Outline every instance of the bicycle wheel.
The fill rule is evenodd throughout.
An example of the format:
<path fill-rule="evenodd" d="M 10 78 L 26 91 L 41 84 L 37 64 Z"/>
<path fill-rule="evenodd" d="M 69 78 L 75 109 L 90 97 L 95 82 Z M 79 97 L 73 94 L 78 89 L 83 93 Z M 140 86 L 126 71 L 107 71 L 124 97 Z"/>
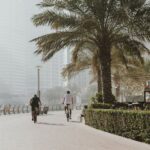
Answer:
<path fill-rule="evenodd" d="M 37 114 L 35 110 L 33 114 L 33 120 L 35 124 L 37 121 Z"/>
<path fill-rule="evenodd" d="M 68 105 L 66 108 L 66 116 L 68 123 L 70 118 L 70 113 L 69 112 Z"/>
<path fill-rule="evenodd" d="M 33 118 L 35 124 L 37 121 L 37 117 L 39 110 L 38 108 L 35 108 L 34 113 L 34 115 Z"/>
<path fill-rule="evenodd" d="M 69 123 L 69 116 L 70 118 L 69 112 L 66 113 L 67 120 Z"/>

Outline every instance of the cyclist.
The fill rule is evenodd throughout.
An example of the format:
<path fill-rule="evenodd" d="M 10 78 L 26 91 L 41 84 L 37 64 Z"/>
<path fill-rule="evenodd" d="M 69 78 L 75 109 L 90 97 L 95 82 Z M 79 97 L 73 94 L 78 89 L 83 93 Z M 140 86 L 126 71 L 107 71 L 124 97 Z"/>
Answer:
<path fill-rule="evenodd" d="M 30 102 L 32 114 L 32 119 L 35 123 L 37 121 L 33 119 L 35 118 L 34 117 L 35 113 L 39 112 L 39 108 L 41 104 L 41 102 L 39 98 L 39 97 L 36 96 L 38 95 L 34 95 L 33 99 L 32 97 L 30 101 Z"/>
<path fill-rule="evenodd" d="M 65 111 L 65 113 L 67 108 L 69 110 L 69 114 L 70 118 L 68 119 L 71 119 L 72 112 L 73 106 L 73 97 L 70 93 L 70 91 L 67 91 L 66 95 L 64 97 L 63 102 Z"/>

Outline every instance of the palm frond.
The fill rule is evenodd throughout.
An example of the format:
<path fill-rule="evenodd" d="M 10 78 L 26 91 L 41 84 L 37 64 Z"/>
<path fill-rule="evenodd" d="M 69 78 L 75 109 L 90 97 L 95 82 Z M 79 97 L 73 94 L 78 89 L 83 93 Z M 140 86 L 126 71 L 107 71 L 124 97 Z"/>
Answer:
<path fill-rule="evenodd" d="M 36 42 L 36 44 L 38 48 L 35 52 L 35 53 L 40 54 L 44 55 L 43 56 L 43 60 L 46 60 L 51 58 L 55 53 L 56 52 L 57 52 L 62 49 L 66 47 L 76 45 L 74 44 L 79 42 L 77 41 L 80 41 L 82 37 L 82 34 L 78 32 L 65 32 L 61 31 L 63 32 L 58 32 L 45 35 L 42 36 L 34 39 L 32 41 Z"/>
<path fill-rule="evenodd" d="M 43 25 L 47 25 L 51 26 L 52 29 L 60 29 L 69 28 L 73 28 L 79 24 L 79 21 L 82 21 L 75 16 L 68 14 L 64 13 L 60 12 L 62 13 L 57 13 L 56 11 L 52 10 L 48 10 L 46 11 L 45 11 L 37 15 L 33 15 L 35 16 L 32 18 L 34 25 L 39 26 Z"/>
<path fill-rule="evenodd" d="M 123 35 L 122 39 L 120 36 L 120 38 L 117 42 L 116 44 L 116 48 L 121 49 L 119 50 L 124 52 L 123 53 L 131 56 L 139 60 L 140 60 L 141 63 L 145 62 L 144 61 L 142 55 L 143 54 L 145 53 L 150 54 L 150 52 L 148 48 L 141 42 L 137 40 L 131 39 L 129 39 L 131 38 L 126 36 L 124 37 Z"/>
<path fill-rule="evenodd" d="M 61 73 L 65 79 L 65 77 L 66 77 L 70 79 L 72 77 L 76 75 L 80 72 L 84 70 L 89 68 L 90 66 L 90 62 L 89 64 L 88 60 L 84 60 L 76 63 L 71 63 L 65 66 L 67 67 L 64 67 L 62 73 Z"/>
<path fill-rule="evenodd" d="M 69 12 L 73 14 L 86 15 L 86 14 L 88 10 L 88 9 L 85 3 L 83 2 L 85 1 L 79 0 L 78 1 L 72 0 L 68 1 L 58 0 L 46 0 L 37 5 L 40 6 L 42 8 L 52 8 L 58 11 L 65 11 Z"/>

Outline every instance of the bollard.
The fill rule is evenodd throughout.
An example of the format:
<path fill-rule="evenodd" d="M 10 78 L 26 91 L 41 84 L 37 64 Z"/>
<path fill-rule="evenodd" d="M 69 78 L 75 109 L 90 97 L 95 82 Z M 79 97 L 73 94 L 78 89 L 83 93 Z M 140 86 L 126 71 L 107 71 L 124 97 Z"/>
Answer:
<path fill-rule="evenodd" d="M 6 114 L 6 106 L 4 104 L 3 113 L 5 116 Z"/>
<path fill-rule="evenodd" d="M 13 114 L 15 114 L 15 106 L 13 106 Z"/>
<path fill-rule="evenodd" d="M 20 113 L 20 106 L 18 106 L 17 109 L 17 113 Z"/>

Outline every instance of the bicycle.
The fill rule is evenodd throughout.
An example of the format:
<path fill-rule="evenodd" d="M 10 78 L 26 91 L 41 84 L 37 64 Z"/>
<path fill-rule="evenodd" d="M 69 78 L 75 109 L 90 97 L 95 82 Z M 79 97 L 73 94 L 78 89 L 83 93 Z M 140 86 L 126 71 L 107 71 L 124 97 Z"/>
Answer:
<path fill-rule="evenodd" d="M 70 104 L 68 104 L 64 107 L 66 107 L 65 110 L 67 120 L 69 123 L 69 119 L 71 119 L 71 111 Z"/>
<path fill-rule="evenodd" d="M 34 122 L 35 124 L 37 121 L 37 116 L 39 113 L 39 108 L 37 107 L 36 106 L 33 112 L 32 110 L 32 119 Z"/>

